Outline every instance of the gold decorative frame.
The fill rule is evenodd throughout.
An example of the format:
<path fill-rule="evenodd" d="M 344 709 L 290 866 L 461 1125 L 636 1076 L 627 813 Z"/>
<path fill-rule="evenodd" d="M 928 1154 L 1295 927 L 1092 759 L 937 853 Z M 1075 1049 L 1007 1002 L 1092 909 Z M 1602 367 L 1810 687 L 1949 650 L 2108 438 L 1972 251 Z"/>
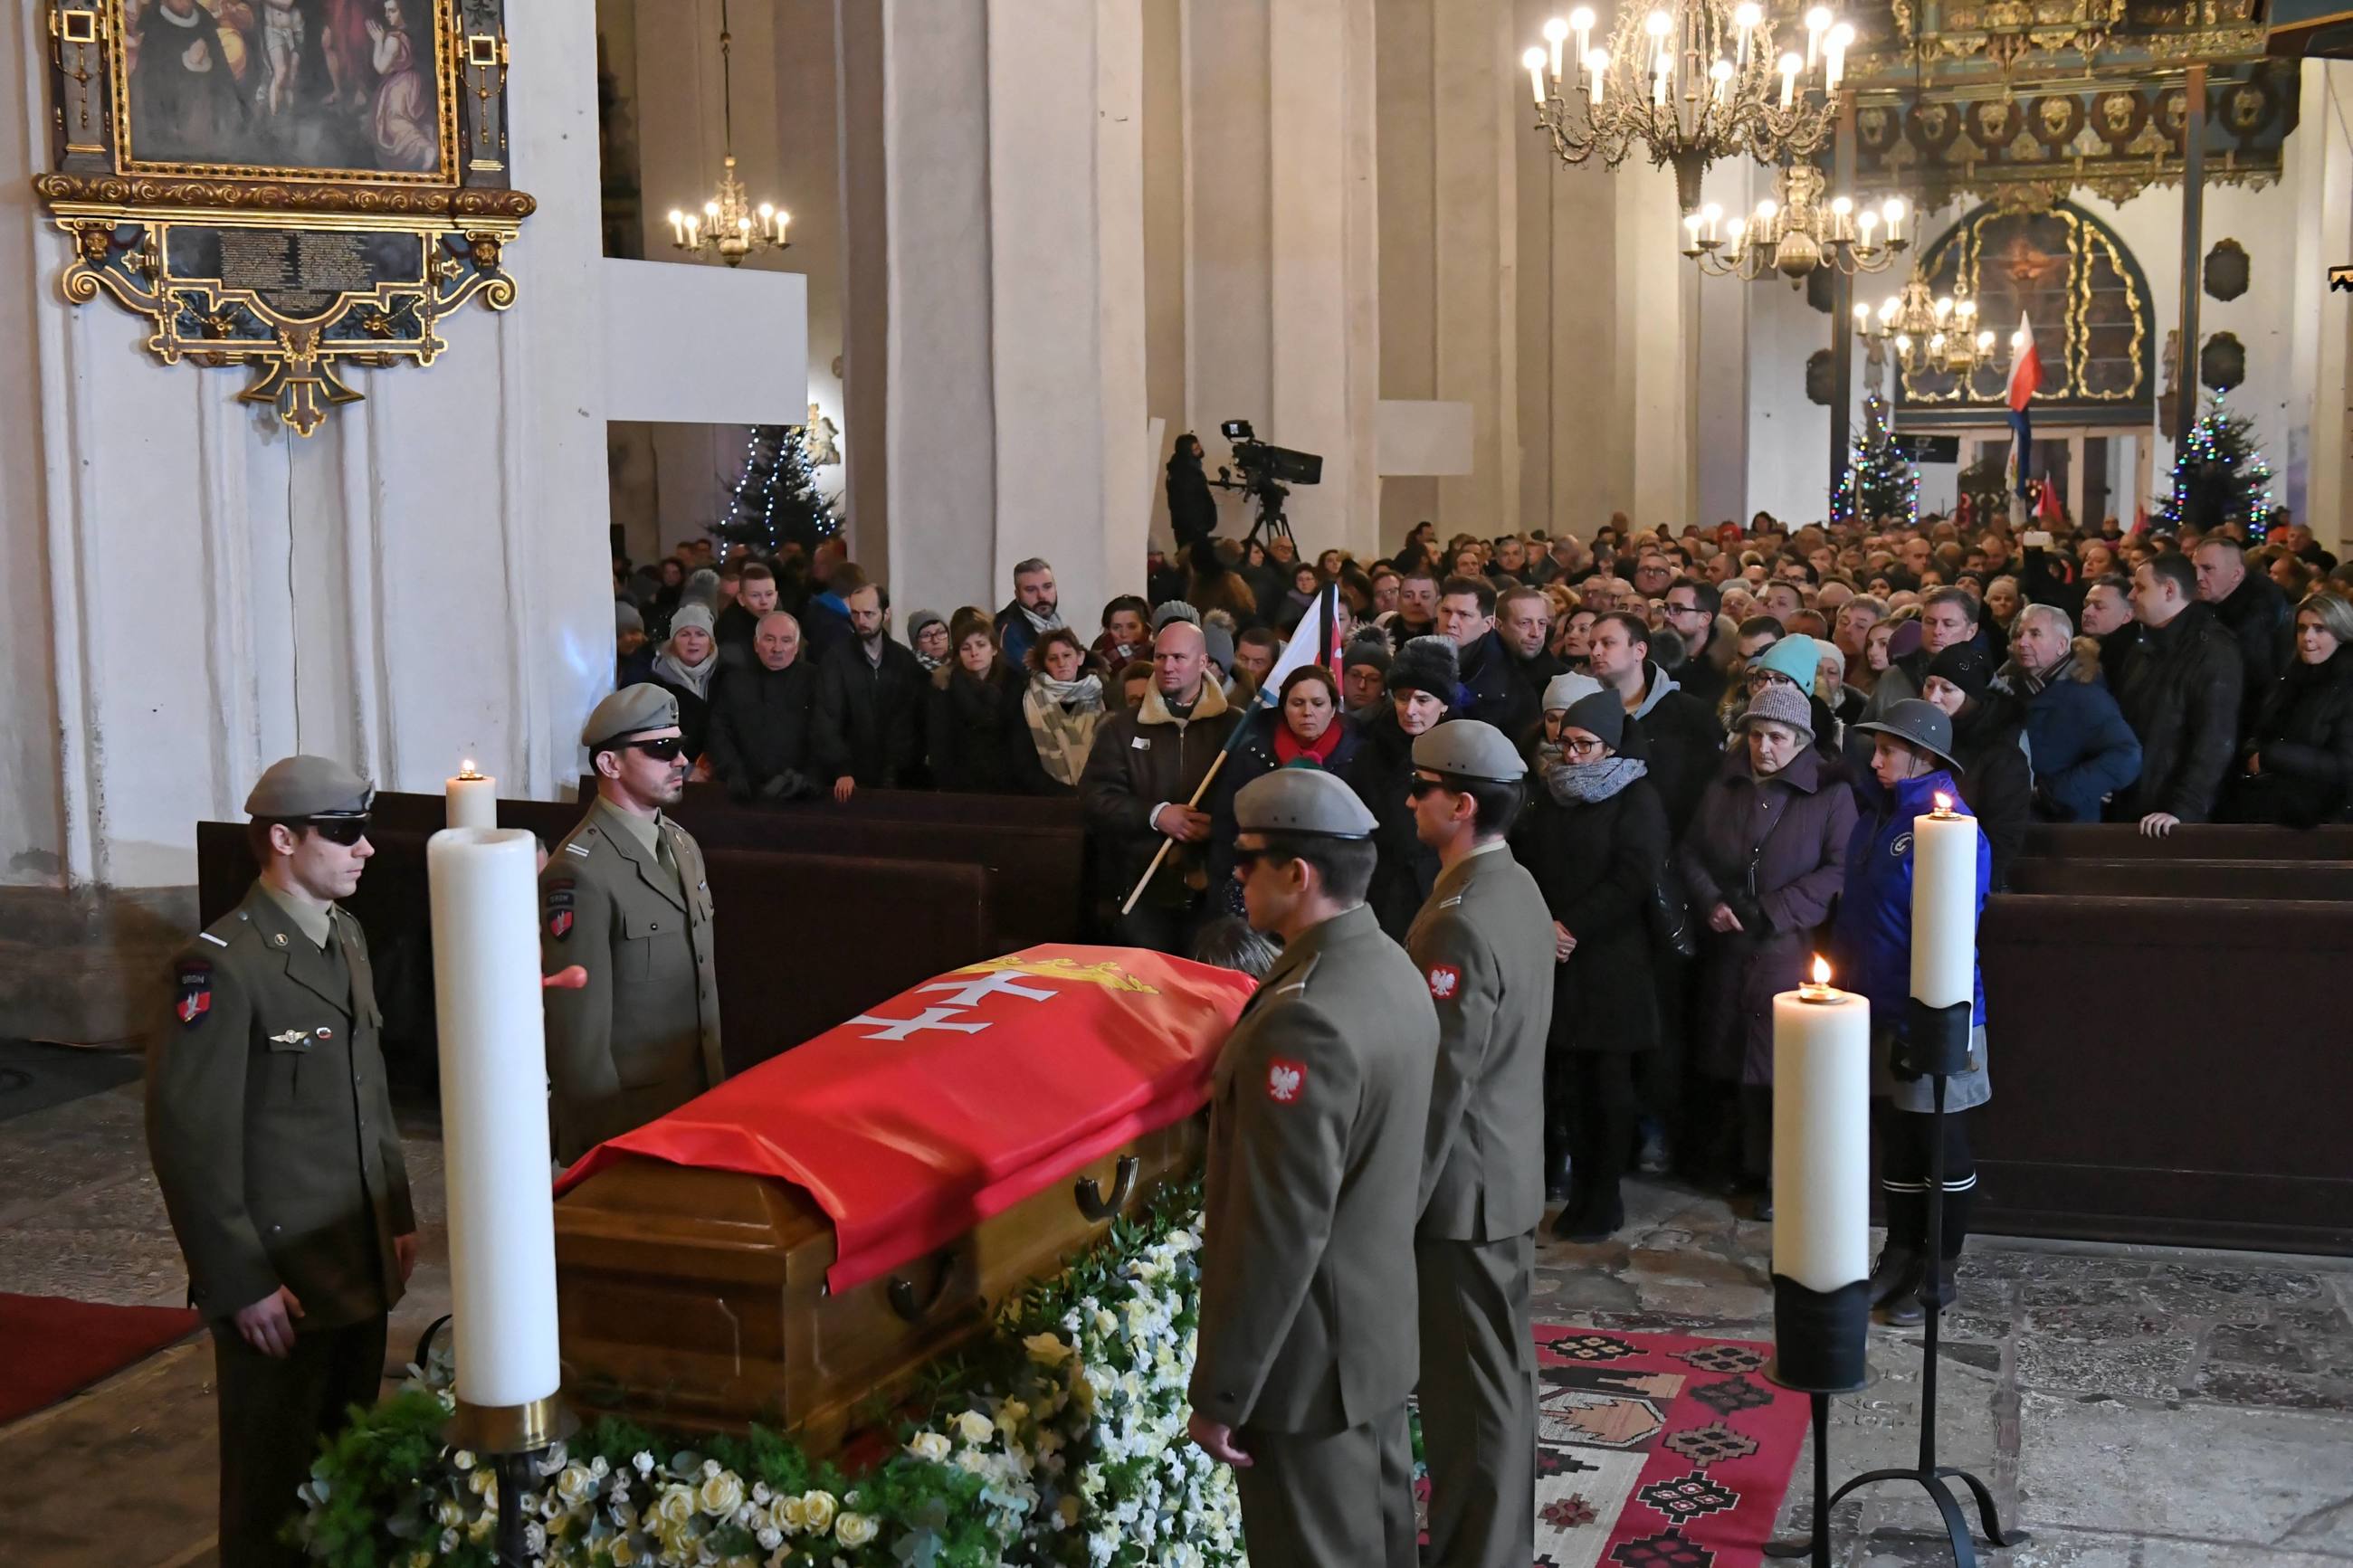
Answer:
<path fill-rule="evenodd" d="M 448 345 L 438 330 L 442 319 L 473 300 L 502 311 L 518 295 L 502 258 L 535 201 L 508 185 L 506 0 L 400 0 L 405 13 L 430 26 L 429 52 L 415 28 L 417 60 L 431 53 L 434 167 L 370 169 L 138 156 L 131 32 L 149 5 L 191 16 L 189 0 L 38 0 L 47 13 L 53 97 L 51 167 L 33 183 L 58 228 L 72 238 L 74 258 L 59 279 L 67 301 L 79 306 L 105 293 L 151 323 L 145 348 L 165 365 L 247 366 L 256 373 L 238 398 L 274 405 L 286 426 L 307 437 L 334 406 L 360 399 L 338 366 L 429 365 Z M 248 69 L 229 76 L 231 101 L 249 92 L 256 37 L 238 22 L 257 9 L 246 0 L 193 0 L 206 14 L 188 35 L 226 74 L 241 58 Z M 343 110 L 353 121 L 370 114 L 364 95 Z M 209 268 L 189 263 L 208 252 L 221 258 Z M 348 121 L 334 144 L 353 147 Z"/>

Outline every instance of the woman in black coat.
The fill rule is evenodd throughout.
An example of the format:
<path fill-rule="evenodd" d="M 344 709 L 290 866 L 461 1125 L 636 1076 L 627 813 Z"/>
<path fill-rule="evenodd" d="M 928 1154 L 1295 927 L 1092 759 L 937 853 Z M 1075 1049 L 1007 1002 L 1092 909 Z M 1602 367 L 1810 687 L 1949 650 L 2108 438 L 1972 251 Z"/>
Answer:
<path fill-rule="evenodd" d="M 2032 818 L 2033 777 L 2022 737 L 2023 710 L 2012 697 L 1990 689 L 1997 663 L 1978 643 L 1966 642 L 1944 648 L 1926 667 L 1921 695 L 1952 718 L 1953 759 L 1960 764 L 1956 779 L 1964 801 L 1978 817 L 1991 854 L 1991 889 L 2005 889 L 2007 870 L 2023 848 Z"/>
<path fill-rule="evenodd" d="M 2306 826 L 2353 818 L 2353 603 L 2331 595 L 2313 595 L 2298 605 L 2295 619 L 2296 658 L 2274 685 L 2256 720 L 2243 773 L 2225 796 L 2229 820 Z"/>
<path fill-rule="evenodd" d="M 1384 932 L 1401 943 L 1437 879 L 1437 853 L 1420 843 L 1407 793 L 1415 770 L 1410 757 L 1413 740 L 1461 709 L 1461 698 L 1454 644 L 1440 636 L 1412 637 L 1393 659 L 1385 682 L 1390 701 L 1366 724 L 1363 742 L 1342 775 L 1376 817 L 1377 867 L 1366 898 Z"/>
<path fill-rule="evenodd" d="M 1626 728 L 1622 703 L 1607 689 L 1544 713 L 1542 738 L 1534 750 L 1529 804 L 1514 834 L 1514 852 L 1537 882 L 1553 917 L 1557 968 L 1546 1064 L 1546 1164 L 1548 1185 L 1556 1182 L 1565 1155 L 1572 1166 L 1567 1199 L 1552 1229 L 1562 1239 L 1589 1243 L 1605 1239 L 1625 1224 L 1620 1184 L 1631 1152 L 1636 1120 L 1635 1058 L 1658 1045 L 1660 1022 L 1649 913 L 1671 847 L 1665 809 L 1641 760 L 1619 753 Z"/>
<path fill-rule="evenodd" d="M 1308 664 L 1294 669 L 1282 680 L 1275 704 L 1245 713 L 1239 736 L 1219 772 L 1210 807 L 1214 825 L 1208 860 L 1210 880 L 1229 913 L 1242 914 L 1240 885 L 1232 878 L 1237 831 L 1234 800 L 1243 786 L 1282 767 L 1314 767 L 1347 780 L 1363 741 L 1359 725 L 1342 710 L 1337 683 L 1323 666 Z"/>
<path fill-rule="evenodd" d="M 934 787 L 948 793 L 1015 794 L 1008 727 L 1018 698 L 1018 680 L 999 654 L 992 622 L 987 613 L 968 606 L 956 612 L 951 624 L 952 658 L 933 673 L 926 708 L 927 749 Z"/>

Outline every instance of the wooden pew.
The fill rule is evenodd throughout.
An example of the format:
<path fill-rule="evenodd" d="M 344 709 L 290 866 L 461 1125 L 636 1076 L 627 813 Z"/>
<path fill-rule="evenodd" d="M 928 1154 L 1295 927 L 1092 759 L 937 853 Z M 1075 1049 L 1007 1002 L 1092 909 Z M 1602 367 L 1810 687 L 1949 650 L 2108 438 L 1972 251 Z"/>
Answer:
<path fill-rule="evenodd" d="M 2008 890 L 2013 893 L 2151 898 L 2333 900 L 2353 900 L 2353 862 L 2237 859 L 2027 858 L 2013 862 Z"/>
<path fill-rule="evenodd" d="M 2037 824 L 2031 826 L 2021 858 L 2056 857 L 2077 859 L 2243 859 L 2302 862 L 2353 859 L 2353 825 L 2328 825 L 2304 830 L 2258 826 L 2195 824 L 2179 826 L 2165 837 L 2145 837 L 2131 824 L 2082 825 Z"/>

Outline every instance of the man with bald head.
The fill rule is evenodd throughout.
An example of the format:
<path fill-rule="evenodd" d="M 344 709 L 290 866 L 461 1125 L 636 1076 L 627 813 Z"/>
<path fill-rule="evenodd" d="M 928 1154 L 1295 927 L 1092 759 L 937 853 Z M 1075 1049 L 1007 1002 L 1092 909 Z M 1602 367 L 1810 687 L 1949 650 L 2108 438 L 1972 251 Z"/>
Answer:
<path fill-rule="evenodd" d="M 818 687 L 816 666 L 803 656 L 803 636 L 798 621 L 790 614 L 774 610 L 758 620 L 750 646 L 751 658 L 723 669 L 711 689 L 707 755 L 713 776 L 738 801 L 809 799 L 823 791 L 812 755 L 812 730 Z"/>
<path fill-rule="evenodd" d="M 1116 922 L 1119 942 L 1183 955 L 1209 905 L 1205 868 L 1211 820 L 1202 784 L 1241 716 L 1228 702 L 1211 669 L 1201 628 L 1188 621 L 1172 620 L 1160 629 L 1153 647 L 1154 681 L 1141 704 L 1107 719 L 1098 731 L 1079 787 L 1085 816 L 1097 843 L 1096 863 L 1103 879 L 1094 891 L 1099 903 L 1116 912 L 1166 842 L 1171 847 L 1132 909 Z"/>

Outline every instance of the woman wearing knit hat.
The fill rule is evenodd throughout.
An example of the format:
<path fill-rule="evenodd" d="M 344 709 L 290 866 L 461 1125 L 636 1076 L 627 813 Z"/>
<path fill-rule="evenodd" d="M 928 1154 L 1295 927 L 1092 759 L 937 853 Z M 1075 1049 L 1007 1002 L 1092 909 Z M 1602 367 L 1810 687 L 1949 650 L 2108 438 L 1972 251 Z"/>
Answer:
<path fill-rule="evenodd" d="M 1736 742 L 1700 804 L 1678 854 L 1692 908 L 1704 926 L 1694 1043 L 1697 1070 L 1715 1086 L 1720 1133 L 1730 1149 L 1726 1163 L 1735 1188 L 1763 1194 L 1771 1156 L 1771 997 L 1800 984 L 1818 937 L 1843 883 L 1845 854 L 1857 813 L 1852 795 L 1815 745 L 1814 704 L 1796 687 L 1782 681 L 1759 690 L 1736 722 Z M 1771 1213 L 1768 1194 L 1757 1205 L 1760 1218 Z"/>
<path fill-rule="evenodd" d="M 1660 1016 L 1648 914 L 1671 846 L 1666 812 L 1641 759 L 1620 753 L 1628 728 L 1622 702 L 1614 692 L 1595 690 L 1570 698 L 1571 683 L 1591 678 L 1563 675 L 1548 688 L 1534 762 L 1530 802 L 1513 835 L 1513 851 L 1538 883 L 1553 919 L 1556 968 L 1546 1073 L 1546 1173 L 1548 1188 L 1560 1189 L 1563 1163 L 1570 1168 L 1553 1234 L 1578 1243 L 1604 1240 L 1625 1223 L 1620 1184 L 1633 1145 L 1636 1109 L 1634 1059 L 1659 1043 Z"/>
<path fill-rule="evenodd" d="M 711 609 L 701 602 L 682 602 L 670 616 L 669 639 L 652 661 L 651 680 L 672 693 L 678 701 L 683 755 L 698 763 L 704 750 L 708 729 L 710 684 L 721 668 L 714 632 L 714 616 Z M 695 777 L 707 777 L 707 772 L 698 766 Z M 697 573 L 697 576 L 709 575 L 715 585 L 715 574 Z"/>
<path fill-rule="evenodd" d="M 1944 711 L 1951 721 L 1952 757 L 1958 765 L 1958 793 L 1978 817 L 1991 851 L 1991 888 L 2004 889 L 2009 867 L 2023 847 L 2032 816 L 2032 772 L 2023 742 L 2023 712 L 2011 696 L 1991 688 L 1997 662 L 1982 645 L 1973 641 L 1955 644 L 1936 654 L 1926 668 L 1922 698 Z"/>
<path fill-rule="evenodd" d="M 1460 710 L 1459 668 L 1454 643 L 1440 636 L 1411 637 L 1393 657 L 1386 682 L 1389 703 L 1366 722 L 1364 741 L 1343 776 L 1377 817 L 1378 862 L 1366 899 L 1384 931 L 1401 943 L 1436 879 L 1438 856 L 1419 842 L 1407 793 L 1414 772 L 1411 754 L 1412 741 Z"/>

